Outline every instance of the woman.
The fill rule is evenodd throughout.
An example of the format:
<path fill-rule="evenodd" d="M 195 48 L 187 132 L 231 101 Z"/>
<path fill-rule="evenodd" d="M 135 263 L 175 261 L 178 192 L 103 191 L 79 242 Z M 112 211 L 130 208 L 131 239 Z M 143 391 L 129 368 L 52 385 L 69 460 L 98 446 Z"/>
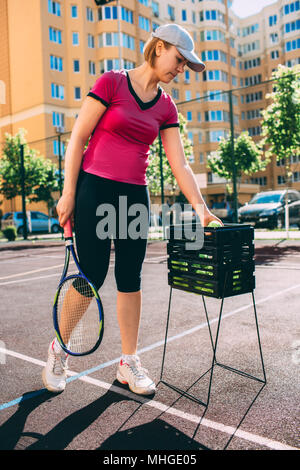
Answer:
<path fill-rule="evenodd" d="M 193 40 L 185 29 L 175 24 L 168 24 L 159 27 L 146 44 L 144 51 L 145 62 L 140 66 L 129 71 L 122 70 L 106 72 L 95 83 L 85 100 L 72 131 L 65 158 L 65 182 L 62 196 L 58 202 L 57 209 L 61 226 L 74 214 L 77 251 L 82 270 L 98 289 L 103 285 L 108 269 L 111 244 L 111 238 L 97 237 L 96 228 L 99 218 L 96 213 L 100 204 L 112 204 L 118 215 L 120 197 L 127 197 L 127 207 L 137 203 L 146 206 L 149 214 L 149 199 L 146 176 L 149 147 L 161 131 L 162 142 L 173 173 L 181 190 L 198 214 L 203 227 L 213 220 L 219 220 L 210 213 L 200 193 L 194 176 L 186 161 L 180 135 L 177 109 L 171 97 L 159 86 L 159 82 L 168 83 L 179 73 L 183 73 L 186 65 L 195 71 L 203 71 L 205 66 L 195 54 Z M 117 285 L 117 314 L 121 337 L 122 357 L 117 369 L 117 379 L 122 383 L 127 383 L 132 392 L 148 395 L 155 393 L 155 385 L 141 366 L 137 353 L 138 334 L 141 310 L 141 272 L 147 244 L 147 238 L 122 237 L 117 234 L 114 238 L 115 252 L 115 277 Z M 47 364 L 43 372 L 43 380 L 47 389 L 54 392 L 63 391 L 66 385 L 67 357 L 54 339 L 49 346 Z M 84 146 L 91 135 L 86 152 Z"/>

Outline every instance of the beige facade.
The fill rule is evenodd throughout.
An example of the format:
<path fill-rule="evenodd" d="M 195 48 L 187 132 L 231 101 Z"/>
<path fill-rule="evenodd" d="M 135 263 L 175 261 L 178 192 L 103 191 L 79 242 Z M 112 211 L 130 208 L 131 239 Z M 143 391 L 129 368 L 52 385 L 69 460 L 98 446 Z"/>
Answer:
<path fill-rule="evenodd" d="M 282 0 L 262 9 L 259 14 L 242 19 L 233 14 L 228 0 L 211 0 L 195 1 L 170 0 L 162 2 L 146 0 L 121 0 L 98 7 L 94 0 L 26 0 L 0 0 L 0 39 L 1 43 L 0 62 L 0 142 L 4 141 L 5 131 L 15 135 L 19 128 L 27 128 L 27 140 L 44 155 L 57 161 L 57 154 L 52 149 L 58 126 L 61 132 L 70 132 L 85 96 L 99 75 L 110 68 L 131 68 L 139 65 L 143 62 L 142 48 L 152 29 L 161 24 L 174 21 L 186 27 L 194 38 L 196 51 L 205 60 L 207 68 L 205 77 L 192 71 L 181 76 L 164 88 L 171 94 L 179 110 L 188 120 L 189 137 L 193 140 L 194 154 L 191 164 L 206 200 L 222 200 L 226 190 L 226 183 L 210 173 L 206 166 L 207 156 L 218 148 L 218 138 L 230 131 L 228 98 L 223 94 L 203 100 L 205 94 L 237 88 L 233 101 L 235 134 L 239 134 L 243 130 L 249 130 L 255 140 L 259 140 L 260 110 L 266 108 L 265 94 L 271 90 L 271 85 L 258 83 L 269 79 L 272 71 L 281 63 L 289 66 L 299 63 L 300 49 L 294 47 L 300 35 L 300 30 L 296 28 L 300 15 L 300 11 L 290 7 L 288 14 L 284 7 L 297 2 Z M 258 190 L 283 187 L 282 182 L 283 169 L 274 160 L 265 171 L 250 177 L 243 177 L 239 187 L 239 198 L 241 203 L 246 202 Z M 4 202 L 1 210 L 21 209 L 20 201 Z M 295 181 L 292 186 L 300 190 L 300 175 L 299 182 Z M 296 161 L 294 165 L 295 174 L 300 163 Z M 285 25 L 290 22 L 290 29 Z"/>

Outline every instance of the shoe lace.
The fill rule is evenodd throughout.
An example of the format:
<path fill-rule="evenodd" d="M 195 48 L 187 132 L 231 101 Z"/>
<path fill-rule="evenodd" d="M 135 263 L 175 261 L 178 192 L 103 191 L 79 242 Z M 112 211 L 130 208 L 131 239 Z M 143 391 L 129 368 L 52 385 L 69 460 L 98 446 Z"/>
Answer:
<path fill-rule="evenodd" d="M 51 363 L 51 368 L 55 376 L 56 375 L 61 375 L 67 368 L 67 358 L 63 358 L 62 355 L 53 351 L 52 350 L 51 358 L 52 362 Z"/>
<path fill-rule="evenodd" d="M 142 367 L 140 363 L 138 362 L 137 362 L 133 364 L 128 364 L 134 376 L 138 378 L 143 378 L 148 374 L 148 370 Z"/>

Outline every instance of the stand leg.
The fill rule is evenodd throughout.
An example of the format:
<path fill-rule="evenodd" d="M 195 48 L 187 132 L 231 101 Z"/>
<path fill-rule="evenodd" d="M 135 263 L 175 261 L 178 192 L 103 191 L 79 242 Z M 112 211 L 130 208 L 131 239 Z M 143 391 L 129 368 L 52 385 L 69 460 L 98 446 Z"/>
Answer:
<path fill-rule="evenodd" d="M 224 285 L 224 290 L 222 299 L 221 304 L 219 315 L 217 330 L 216 335 L 215 343 L 213 342 L 210 325 L 209 320 L 207 315 L 207 318 L 208 326 L 211 338 L 213 352 L 213 356 L 211 370 L 208 392 L 207 405 L 209 404 L 211 391 L 212 382 L 214 366 L 217 364 L 216 357 L 216 353 L 218 341 L 219 332 L 222 315 L 224 300 L 225 288 L 227 280 L 227 273 L 226 275 Z"/>
<path fill-rule="evenodd" d="M 262 367 L 263 375 L 263 379 L 253 376 L 245 372 L 226 365 L 220 363 L 215 360 L 215 364 L 234 373 L 241 375 L 245 377 L 250 378 L 259 382 L 266 384 L 266 377 L 263 358 L 260 337 L 258 323 L 254 294 L 253 290 L 252 289 L 252 294 L 253 306 L 255 318 L 256 328 L 259 348 L 260 354 L 260 358 Z M 215 345 L 214 352 L 216 353 L 217 344 L 217 340 L 221 318 L 221 316 L 219 319 L 217 335 Z"/>
<path fill-rule="evenodd" d="M 171 302 L 172 292 L 172 287 L 171 285 L 169 299 L 168 313 L 167 318 L 167 322 L 165 336 L 164 346 L 162 364 L 161 371 L 160 380 L 162 380 L 164 366 L 164 362 L 165 358 L 166 348 L 168 332 L 169 323 L 170 313 Z"/>

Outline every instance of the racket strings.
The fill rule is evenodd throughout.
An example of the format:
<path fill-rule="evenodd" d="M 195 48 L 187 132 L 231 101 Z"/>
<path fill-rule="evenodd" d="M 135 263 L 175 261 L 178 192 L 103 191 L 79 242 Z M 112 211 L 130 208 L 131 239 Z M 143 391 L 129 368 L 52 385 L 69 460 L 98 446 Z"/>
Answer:
<path fill-rule="evenodd" d="M 101 325 L 100 321 L 98 304 L 93 290 L 87 281 L 81 277 L 66 279 L 61 286 L 57 300 L 57 318 L 59 326 L 59 331 L 63 342 L 67 349 L 75 353 L 83 353 L 92 349 L 98 340 Z"/>

